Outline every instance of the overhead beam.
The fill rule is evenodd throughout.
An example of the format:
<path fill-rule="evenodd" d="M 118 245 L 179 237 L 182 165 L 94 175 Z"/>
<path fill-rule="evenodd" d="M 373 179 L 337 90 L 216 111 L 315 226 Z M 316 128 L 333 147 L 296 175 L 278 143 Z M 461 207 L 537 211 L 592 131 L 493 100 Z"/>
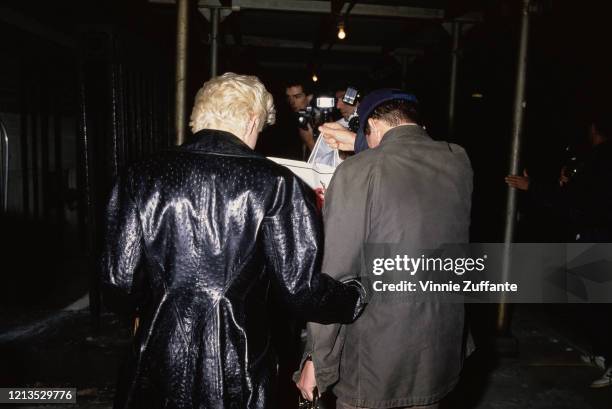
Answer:
<path fill-rule="evenodd" d="M 304 49 L 309 50 L 313 49 L 313 42 L 281 39 L 276 38 L 255 36 L 242 35 L 242 45 L 264 48 Z M 333 50 L 336 51 L 362 53 L 380 54 L 384 49 L 380 46 L 368 46 L 341 44 L 335 44 Z M 420 49 L 404 48 L 394 50 L 393 54 L 412 55 L 422 55 L 424 51 Z M 231 45 L 236 45 L 230 36 L 226 36 L 226 44 Z"/>
<path fill-rule="evenodd" d="M 329 14 L 332 9 L 331 1 L 291 0 L 232 0 L 232 9 L 268 10 L 298 12 L 321 13 Z M 424 19 L 444 19 L 445 15 L 444 9 L 417 7 L 385 5 L 358 3 L 350 11 L 351 15 L 405 18 Z M 222 5 L 219 0 L 198 0 L 198 7 L 221 7 Z M 149 0 L 153 3 L 168 4 L 174 4 L 175 0 Z M 344 14 L 350 5 L 349 3 L 345 3 L 342 7 L 341 13 Z"/>
<path fill-rule="evenodd" d="M 358 3 L 356 3 L 349 13 L 353 16 L 358 15 L 368 16 L 391 17 L 422 19 L 444 19 L 444 9 L 399 6 L 381 5 Z M 345 4 L 342 11 L 344 15 L 349 5 Z"/>
<path fill-rule="evenodd" d="M 342 11 L 344 6 L 345 1 L 343 0 L 331 0 L 331 10 L 330 10 L 333 15 L 338 15 L 343 12 Z"/>
<path fill-rule="evenodd" d="M 472 12 L 466 13 L 460 16 L 449 18 L 449 16 L 445 16 L 447 20 L 451 20 L 462 23 L 478 23 L 483 21 L 483 12 L 473 11 Z"/>
<path fill-rule="evenodd" d="M 301 70 L 303 71 L 308 69 L 308 63 L 291 62 L 269 61 L 262 61 L 258 63 L 261 67 L 277 69 L 288 69 Z M 325 63 L 321 65 L 323 71 L 333 71 L 346 72 L 349 70 L 352 72 L 367 72 L 371 71 L 371 67 L 365 66 L 359 66 L 348 64 L 333 64 Z"/>

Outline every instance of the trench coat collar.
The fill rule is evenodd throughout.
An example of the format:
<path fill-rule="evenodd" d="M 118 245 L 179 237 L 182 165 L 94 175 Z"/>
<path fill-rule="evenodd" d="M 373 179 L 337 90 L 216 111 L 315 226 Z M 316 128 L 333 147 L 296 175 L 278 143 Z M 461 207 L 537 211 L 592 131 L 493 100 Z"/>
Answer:
<path fill-rule="evenodd" d="M 411 125 L 401 125 L 393 128 L 386 132 L 381 140 L 380 145 L 381 145 L 404 138 L 416 138 L 421 139 L 425 138 L 430 139 L 430 137 L 427 133 L 422 127 L 418 125 Z"/>
<path fill-rule="evenodd" d="M 220 130 L 210 129 L 203 129 L 194 134 L 190 140 L 181 146 L 181 149 L 198 152 L 234 156 L 250 157 L 259 158 L 265 157 L 254 151 L 246 144 L 232 133 Z"/>

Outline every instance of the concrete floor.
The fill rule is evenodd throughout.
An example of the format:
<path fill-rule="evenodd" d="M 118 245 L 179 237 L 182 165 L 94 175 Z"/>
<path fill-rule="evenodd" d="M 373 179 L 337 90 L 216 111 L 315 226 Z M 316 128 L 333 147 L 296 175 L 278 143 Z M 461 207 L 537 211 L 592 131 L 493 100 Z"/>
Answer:
<path fill-rule="evenodd" d="M 445 409 L 612 409 L 612 387 L 592 390 L 587 385 L 600 374 L 599 370 L 581 363 L 579 356 L 585 344 L 579 332 L 573 331 L 554 307 L 536 306 L 518 306 L 514 312 L 513 333 L 519 343 L 518 355 L 513 358 L 498 358 L 482 349 L 467 360 L 461 382 L 445 403 Z M 67 311 L 52 314 L 44 311 L 30 312 L 4 311 L 0 316 L 0 387 L 16 386 L 25 387 L 77 387 L 77 405 L 11 405 L 11 407 L 36 408 L 71 408 L 101 409 L 111 408 L 116 375 L 125 350 L 129 345 L 129 323 L 123 323 L 111 314 L 103 315 L 101 329 L 97 336 L 92 336 L 89 314 L 85 311 Z"/>
<path fill-rule="evenodd" d="M 447 408 L 487 409 L 612 409 L 612 387 L 597 389 L 592 389 L 587 386 L 601 374 L 601 370 L 584 364 L 580 358 L 580 354 L 587 352 L 587 345 L 579 332 L 563 319 L 554 306 L 524 305 L 516 308 L 511 332 L 518 342 L 518 354 L 513 358 L 494 358 L 495 354 L 478 351 L 467 362 L 460 383 L 447 402 Z"/>

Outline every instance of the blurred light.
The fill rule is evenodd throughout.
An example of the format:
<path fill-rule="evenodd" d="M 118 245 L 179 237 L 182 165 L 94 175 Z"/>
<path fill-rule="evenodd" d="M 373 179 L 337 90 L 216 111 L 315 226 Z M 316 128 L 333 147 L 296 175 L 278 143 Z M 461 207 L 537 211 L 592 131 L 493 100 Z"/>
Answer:
<path fill-rule="evenodd" d="M 342 40 L 346 38 L 346 33 L 344 27 L 344 23 L 342 22 L 341 21 L 338 25 L 338 32 L 337 34 L 338 38 Z"/>
<path fill-rule="evenodd" d="M 471 98 L 476 98 L 481 99 L 485 96 L 481 93 L 473 93 L 471 96 L 473 97 Z"/>
<path fill-rule="evenodd" d="M 318 78 L 316 74 L 313 74 L 312 79 L 313 82 L 317 82 L 318 80 Z"/>

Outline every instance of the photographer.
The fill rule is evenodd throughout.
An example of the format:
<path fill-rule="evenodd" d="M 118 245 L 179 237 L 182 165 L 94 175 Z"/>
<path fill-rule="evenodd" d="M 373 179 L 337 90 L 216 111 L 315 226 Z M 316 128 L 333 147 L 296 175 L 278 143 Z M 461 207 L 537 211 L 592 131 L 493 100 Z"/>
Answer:
<path fill-rule="evenodd" d="M 330 152 L 335 149 L 342 151 L 342 160 L 346 157 L 346 152 L 353 152 L 357 134 L 350 129 L 349 121 L 354 117 L 356 118 L 356 111 L 359 105 L 359 91 L 352 87 L 348 86 L 337 89 L 335 93 L 336 101 L 335 105 L 341 116 L 341 118 L 335 122 L 325 123 L 318 127 L 320 134 L 327 147 L 323 151 Z"/>
<path fill-rule="evenodd" d="M 306 80 L 297 80 L 286 83 L 285 92 L 287 101 L 292 111 L 296 114 L 307 109 L 310 105 L 313 98 L 313 94 L 310 86 L 310 82 Z M 298 132 L 300 138 L 304 146 L 303 153 L 303 159 L 307 157 L 306 153 L 311 151 L 315 144 L 315 139 L 312 127 L 309 123 L 305 123 L 305 127 L 299 127 Z"/>
<path fill-rule="evenodd" d="M 612 152 L 609 136 L 612 132 L 612 127 L 610 117 L 604 114 L 594 115 L 589 130 L 588 139 L 589 151 L 585 156 L 581 164 L 575 165 L 575 169 L 570 170 L 564 167 L 558 181 L 558 185 L 548 184 L 542 181 L 530 179 L 526 171 L 521 175 L 507 175 L 505 181 L 510 187 L 529 192 L 536 202 L 546 207 L 558 209 L 566 215 L 566 223 L 569 233 L 569 239 L 573 241 L 592 242 L 609 242 L 612 238 L 612 197 L 611 193 L 612 181 Z"/>
<path fill-rule="evenodd" d="M 348 129 L 350 120 L 355 114 L 359 104 L 359 95 L 358 90 L 354 88 L 349 86 L 345 86 L 337 89 L 335 93 L 336 101 L 336 108 L 340 114 L 341 118 L 335 122 Z M 349 95 L 345 101 L 345 96 L 347 96 L 347 90 Z"/>
<path fill-rule="evenodd" d="M 530 179 L 526 171 L 522 175 L 508 175 L 504 181 L 511 187 L 528 192 L 535 201 L 544 207 L 557 210 L 565 216 L 564 222 L 569 234 L 568 241 L 588 243 L 612 243 L 612 145 L 609 138 L 612 133 L 612 116 L 605 109 L 592 115 L 588 136 L 589 151 L 581 163 L 563 167 L 557 186 Z M 612 386 L 612 330 L 608 323 L 612 314 L 611 304 L 586 304 L 583 313 L 583 320 L 593 348 L 593 355 L 582 358 L 603 370 L 602 376 L 593 381 L 590 386 L 596 388 Z"/>

